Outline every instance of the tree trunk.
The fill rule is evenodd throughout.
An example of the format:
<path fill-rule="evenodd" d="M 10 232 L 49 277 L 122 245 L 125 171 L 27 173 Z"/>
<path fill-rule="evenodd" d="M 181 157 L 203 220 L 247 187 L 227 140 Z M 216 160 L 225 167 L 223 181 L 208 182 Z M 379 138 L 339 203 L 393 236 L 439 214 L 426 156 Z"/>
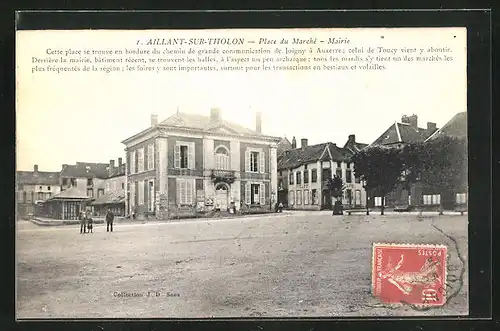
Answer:
<path fill-rule="evenodd" d="M 439 211 L 439 215 L 444 215 L 443 210 L 444 209 L 443 206 L 443 196 L 440 192 L 440 202 Z"/>
<path fill-rule="evenodd" d="M 385 203 L 385 195 L 382 195 L 381 200 L 381 214 L 379 215 L 384 215 Z"/>

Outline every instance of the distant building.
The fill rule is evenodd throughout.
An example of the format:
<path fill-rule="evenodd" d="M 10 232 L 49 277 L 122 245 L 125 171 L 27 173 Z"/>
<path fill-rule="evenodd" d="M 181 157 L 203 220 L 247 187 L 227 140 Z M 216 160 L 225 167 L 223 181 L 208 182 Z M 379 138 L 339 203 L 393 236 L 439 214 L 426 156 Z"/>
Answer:
<path fill-rule="evenodd" d="M 326 179 L 336 175 L 342 178 L 346 188 L 341 202 L 347 207 L 365 207 L 366 195 L 359 178 L 354 175 L 354 164 L 350 161 L 354 153 L 348 148 L 342 148 L 331 142 L 308 146 L 308 139 L 301 139 L 301 146 L 297 148 L 294 136 L 290 145 L 283 143 L 284 147 L 278 161 L 278 185 L 280 192 L 287 192 L 279 194 L 280 201 L 290 209 L 314 210 L 331 209 L 334 203 L 334 199 L 326 187 Z"/>
<path fill-rule="evenodd" d="M 51 172 L 39 171 L 38 165 L 34 165 L 33 171 L 17 171 L 16 175 L 17 183 L 17 212 L 20 217 L 26 217 L 29 213 L 34 214 L 35 212 L 35 206 L 39 205 L 48 199 L 60 192 L 59 177 L 59 172 Z"/>
<path fill-rule="evenodd" d="M 78 162 L 74 165 L 63 164 L 59 177 L 61 192 L 72 187 L 76 187 L 81 191 L 85 192 L 86 196 L 94 200 L 98 195 L 98 191 L 103 188 L 104 181 L 109 175 L 108 171 L 109 164 L 105 163 Z"/>
<path fill-rule="evenodd" d="M 238 211 L 240 207 L 268 209 L 276 199 L 277 189 L 277 144 L 281 139 L 261 134 L 262 122 L 260 112 L 256 117 L 256 129 L 252 130 L 224 120 L 219 109 L 213 108 L 208 116 L 190 114 L 179 112 L 159 123 L 156 115 L 151 115 L 151 127 L 123 141 L 126 146 L 127 162 L 127 170 L 126 201 L 128 214 L 138 212 L 165 218 L 183 213 L 219 209 L 224 212 L 234 205 Z"/>
<path fill-rule="evenodd" d="M 113 212 L 115 216 L 125 216 L 125 202 L 126 168 L 126 164 L 122 162 L 122 158 L 118 158 L 118 164 L 115 166 L 114 160 L 110 160 L 108 167 L 108 176 L 103 181 L 97 191 L 97 197 L 91 204 L 94 208 L 94 215 L 99 216 L 104 216 L 109 208 Z"/>

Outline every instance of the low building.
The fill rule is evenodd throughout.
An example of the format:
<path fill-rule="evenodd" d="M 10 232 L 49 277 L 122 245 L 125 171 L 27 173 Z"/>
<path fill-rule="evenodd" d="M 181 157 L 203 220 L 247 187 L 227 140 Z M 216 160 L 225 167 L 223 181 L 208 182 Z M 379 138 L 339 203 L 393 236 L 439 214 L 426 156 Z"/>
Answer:
<path fill-rule="evenodd" d="M 126 202 L 128 214 L 140 212 L 160 218 L 174 217 L 184 213 L 189 214 L 214 210 L 229 211 L 234 206 L 238 211 L 242 208 L 268 210 L 276 200 L 277 190 L 277 144 L 281 138 L 265 135 L 261 132 L 262 124 L 261 114 L 257 113 L 255 131 L 223 119 L 219 109 L 213 108 L 208 116 L 178 112 L 159 123 L 157 116 L 152 114 L 150 127 L 124 140 L 127 155 L 126 186 Z"/>
<path fill-rule="evenodd" d="M 308 146 L 308 139 L 301 139 L 301 146 L 297 149 L 294 137 L 290 149 L 285 149 L 278 161 L 278 177 L 282 179 L 281 183 L 288 193 L 285 201 L 280 201 L 290 209 L 311 210 L 333 209 L 334 199 L 327 188 L 327 178 L 332 178 L 336 175 L 343 179 L 345 187 L 342 204 L 347 207 L 360 208 L 365 206 L 366 196 L 363 186 L 354 173 L 354 164 L 350 161 L 354 153 L 347 148 L 338 147 L 335 143 L 330 142 Z"/>
<path fill-rule="evenodd" d="M 80 213 L 85 211 L 91 200 L 85 191 L 75 186 L 73 186 L 53 196 L 44 202 L 40 216 L 56 219 L 65 220 L 78 220 Z"/>
<path fill-rule="evenodd" d="M 33 171 L 17 171 L 16 175 L 17 193 L 17 212 L 20 217 L 26 217 L 30 214 L 35 214 L 39 206 L 48 199 L 60 192 L 59 177 L 59 172 L 51 172 L 39 171 L 38 165 L 34 165 Z"/>
<path fill-rule="evenodd" d="M 95 199 L 99 193 L 99 189 L 103 190 L 103 185 L 104 181 L 109 175 L 108 171 L 109 163 L 104 163 L 78 162 L 74 165 L 63 164 L 62 169 L 59 175 L 60 185 L 61 192 L 73 187 L 77 187 L 81 191 L 85 192 L 90 199 Z"/>
<path fill-rule="evenodd" d="M 95 216 L 105 216 L 108 209 L 112 211 L 115 216 L 125 216 L 125 192 L 126 178 L 125 174 L 126 170 L 126 164 L 122 162 L 122 158 L 118 158 L 118 163 L 116 167 L 114 160 L 110 160 L 108 168 L 108 176 L 103 181 L 97 191 L 97 197 L 91 204 L 93 207 Z"/>

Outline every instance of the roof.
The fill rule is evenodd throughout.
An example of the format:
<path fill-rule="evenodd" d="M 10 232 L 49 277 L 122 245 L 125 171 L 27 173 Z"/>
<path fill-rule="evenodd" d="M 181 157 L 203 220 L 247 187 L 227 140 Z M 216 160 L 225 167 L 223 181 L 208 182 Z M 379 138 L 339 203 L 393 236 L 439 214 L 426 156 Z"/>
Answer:
<path fill-rule="evenodd" d="M 17 171 L 17 182 L 20 184 L 24 184 L 47 185 L 59 185 L 59 172 L 44 172 L 36 171 L 38 172 L 30 171 Z"/>
<path fill-rule="evenodd" d="M 301 165 L 324 160 L 341 161 L 347 161 L 352 157 L 353 153 L 346 149 L 338 147 L 333 142 L 328 142 L 320 144 L 308 146 L 305 148 L 290 149 L 284 152 L 282 156 L 278 160 L 278 169 L 292 169 L 300 166 Z"/>
<path fill-rule="evenodd" d="M 77 162 L 76 165 L 63 165 L 63 168 L 60 174 L 61 177 L 92 178 L 96 177 L 97 178 L 107 178 L 109 175 L 108 171 L 109 163 L 97 163 L 81 162 Z"/>
<path fill-rule="evenodd" d="M 360 151 L 366 147 L 368 146 L 368 144 L 356 142 L 351 142 L 349 139 L 344 146 L 343 148 L 348 149 L 350 152 L 355 153 Z"/>
<path fill-rule="evenodd" d="M 92 202 L 92 205 L 98 205 L 111 204 L 124 203 L 125 201 L 125 191 L 123 190 L 113 190 L 115 191 L 110 191 L 102 195 L 98 198 Z"/>
<path fill-rule="evenodd" d="M 441 128 L 439 129 L 433 134 L 427 138 L 427 140 L 431 139 L 435 139 L 442 136 L 448 136 L 458 138 L 467 138 L 467 112 L 459 112 Z"/>
<path fill-rule="evenodd" d="M 108 178 L 110 178 L 120 176 L 125 176 L 126 166 L 124 162 L 121 166 L 115 166 L 113 170 L 109 170 L 107 179 Z"/>
<path fill-rule="evenodd" d="M 436 130 L 430 129 L 418 128 L 406 123 L 401 123 L 395 122 L 379 137 L 370 145 L 388 145 L 398 143 L 409 143 L 422 142 L 430 136 Z"/>
<path fill-rule="evenodd" d="M 284 137 L 278 142 L 277 147 L 277 154 L 278 156 L 284 153 L 284 151 L 288 150 L 293 149 L 291 142 L 285 137 Z"/>
<path fill-rule="evenodd" d="M 85 200 L 90 199 L 85 192 L 76 187 L 71 187 L 53 196 L 49 199 L 47 200 L 53 200 L 70 199 L 74 199 Z"/>
<path fill-rule="evenodd" d="M 158 124 L 161 126 L 166 126 L 186 128 L 194 129 L 207 130 L 213 130 L 217 128 L 221 128 L 237 134 L 250 135 L 261 135 L 263 134 L 253 130 L 249 129 L 238 124 L 231 122 L 222 120 L 215 122 L 208 116 L 197 114 L 190 114 L 181 112 L 177 112 L 177 113 L 169 117 L 165 120 Z"/>

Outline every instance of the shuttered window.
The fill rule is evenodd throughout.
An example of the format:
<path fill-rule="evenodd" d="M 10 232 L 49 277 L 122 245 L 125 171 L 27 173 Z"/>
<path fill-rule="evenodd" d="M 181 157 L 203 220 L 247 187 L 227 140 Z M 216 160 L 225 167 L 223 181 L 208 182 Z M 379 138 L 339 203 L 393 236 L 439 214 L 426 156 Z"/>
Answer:
<path fill-rule="evenodd" d="M 144 205 L 144 181 L 139 181 L 138 184 L 138 193 L 137 191 L 138 199 L 138 205 Z"/>
<path fill-rule="evenodd" d="M 154 168 L 154 144 L 150 144 L 148 145 L 147 156 L 147 170 L 155 169 Z"/>
<path fill-rule="evenodd" d="M 245 150 L 245 172 L 265 173 L 265 153 L 260 149 L 254 149 L 250 148 Z"/>
<path fill-rule="evenodd" d="M 289 198 L 290 205 L 294 205 L 295 201 L 295 196 L 294 191 L 290 191 L 289 194 L 290 195 Z"/>
<path fill-rule="evenodd" d="M 218 147 L 215 153 L 215 163 L 216 169 L 221 170 L 229 170 L 229 155 L 225 147 Z"/>
<path fill-rule="evenodd" d="M 133 152 L 130 152 L 130 157 L 129 161 L 130 169 L 130 173 L 133 174 L 136 172 L 135 167 L 136 152 L 135 151 L 131 151 Z"/>
<path fill-rule="evenodd" d="M 245 185 L 245 204 L 249 205 L 250 203 L 251 205 L 251 185 L 248 181 Z"/>
<path fill-rule="evenodd" d="M 304 190 L 304 205 L 308 205 L 309 203 L 309 190 Z"/>
<path fill-rule="evenodd" d="M 174 152 L 174 168 L 189 169 L 195 169 L 195 142 L 185 142 L 177 141 Z"/>
<path fill-rule="evenodd" d="M 140 172 L 144 171 L 144 148 L 141 148 L 137 150 L 137 171 Z"/>
<path fill-rule="evenodd" d="M 266 195 L 264 194 L 266 194 L 265 185 L 263 182 L 261 185 L 260 183 L 260 204 L 263 205 L 267 202 L 265 200 Z"/>
<path fill-rule="evenodd" d="M 297 189 L 296 196 L 296 203 L 297 205 L 301 205 L 302 203 L 302 191 L 298 190 Z"/>

